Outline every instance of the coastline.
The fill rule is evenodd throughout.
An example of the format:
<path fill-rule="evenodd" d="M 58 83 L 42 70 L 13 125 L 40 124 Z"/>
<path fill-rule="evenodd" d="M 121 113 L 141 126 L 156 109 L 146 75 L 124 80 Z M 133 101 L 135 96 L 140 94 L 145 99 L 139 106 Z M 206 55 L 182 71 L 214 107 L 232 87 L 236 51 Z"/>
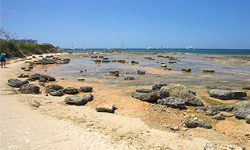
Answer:
<path fill-rule="evenodd" d="M 141 88 L 147 88 L 151 87 L 150 85 L 132 86 L 128 89 L 124 88 L 118 90 L 116 86 L 108 85 L 104 85 L 100 84 L 102 81 L 98 82 L 99 84 L 84 82 L 80 83 L 74 81 L 57 79 L 56 83 L 65 87 L 69 86 L 78 87 L 85 85 L 93 86 L 94 89 L 93 94 L 95 100 L 82 107 L 67 105 L 66 107 L 62 102 L 66 96 L 59 97 L 45 96 L 44 94 L 32 95 L 17 94 L 18 92 L 7 86 L 6 83 L 9 78 L 15 78 L 18 72 L 17 70 L 24 64 L 16 62 L 10 64 L 11 68 L 7 68 L 8 72 L 1 72 L 1 95 L 4 99 L 11 98 L 19 101 L 11 101 L 14 103 L 21 103 L 28 107 L 31 103 L 30 99 L 35 99 L 41 102 L 41 106 L 31 111 L 33 112 L 38 112 L 43 115 L 55 118 L 55 120 L 63 120 L 67 122 L 70 122 L 81 128 L 89 128 L 107 135 L 110 136 L 112 144 L 117 146 L 125 142 L 125 146 L 128 146 L 132 149 L 139 147 L 145 149 L 156 149 L 163 146 L 172 148 L 173 149 L 202 149 L 205 143 L 209 141 L 215 141 L 224 143 L 240 145 L 249 148 L 244 145 L 250 142 L 245 136 L 247 130 L 248 124 L 244 124 L 243 120 L 228 119 L 224 122 L 220 121 L 218 123 L 212 124 L 216 126 L 211 130 L 199 128 L 186 130 L 186 128 L 182 127 L 183 121 L 183 113 L 190 113 L 191 116 L 193 112 L 187 112 L 180 110 L 169 108 L 167 108 L 164 112 L 160 106 L 141 101 L 131 98 L 130 94 L 134 89 Z M 118 108 L 115 114 L 99 113 L 93 110 L 99 104 L 116 103 Z M 111 55 L 120 55 L 127 57 L 141 53 L 118 52 Z M 175 133 L 165 126 L 177 125 L 181 127 L 181 130 Z M 63 57 L 70 57 L 74 59 L 85 57 L 73 53 L 72 55 L 63 55 Z M 202 92 L 198 93 L 198 97 L 203 98 L 204 89 Z M 205 55 L 201 55 L 204 57 L 217 58 L 217 56 Z M 224 57 L 225 63 L 231 63 L 232 61 L 225 61 L 229 59 Z M 191 55 L 187 54 L 184 56 L 192 58 L 194 54 Z M 158 54 L 155 52 L 150 52 L 149 55 Z M 180 53 L 171 53 L 174 55 L 180 55 Z M 166 114 L 170 114 L 166 117 L 161 115 Z M 41 88 L 42 93 L 44 93 L 44 88 Z M 10 72 L 11 76 L 6 74 Z M 4 93 L 6 88 L 8 92 Z M 184 57 L 182 53 L 180 57 Z M 219 62 L 223 64 L 223 60 Z M 249 96 L 250 95 L 249 91 L 247 91 Z M 33 68 L 39 70 L 40 68 Z M 1 110 L 1 117 L 3 112 Z M 215 61 L 211 59 L 210 61 Z M 165 122 L 160 122 L 161 120 Z"/>

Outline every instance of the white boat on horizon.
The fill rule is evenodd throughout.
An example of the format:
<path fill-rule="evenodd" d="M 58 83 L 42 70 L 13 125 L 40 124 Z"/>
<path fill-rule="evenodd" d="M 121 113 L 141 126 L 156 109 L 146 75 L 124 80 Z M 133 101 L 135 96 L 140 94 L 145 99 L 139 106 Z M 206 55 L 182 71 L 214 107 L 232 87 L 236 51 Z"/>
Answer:
<path fill-rule="evenodd" d="M 151 50 L 155 50 L 157 48 L 149 47 L 145 49 Z"/>
<path fill-rule="evenodd" d="M 195 49 L 191 46 L 187 47 L 184 49 Z"/>

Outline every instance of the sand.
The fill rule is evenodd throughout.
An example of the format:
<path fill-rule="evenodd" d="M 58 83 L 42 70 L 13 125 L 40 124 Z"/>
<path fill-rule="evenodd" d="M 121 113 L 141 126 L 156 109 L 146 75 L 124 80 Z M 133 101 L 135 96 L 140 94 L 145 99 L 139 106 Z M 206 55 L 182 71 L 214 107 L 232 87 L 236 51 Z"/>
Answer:
<path fill-rule="evenodd" d="M 130 89 L 118 89 L 100 84 L 90 83 L 82 83 L 58 79 L 56 83 L 65 87 L 70 86 L 79 87 L 85 85 L 90 85 L 95 89 L 93 92 L 94 100 L 86 105 L 82 106 L 65 105 L 63 101 L 66 96 L 60 97 L 45 96 L 44 92 L 44 88 L 41 88 L 42 94 L 35 95 L 18 93 L 17 89 L 7 86 L 7 80 L 11 78 L 16 78 L 17 74 L 21 72 L 20 67 L 24 65 L 24 61 L 20 59 L 12 61 L 7 67 L 9 68 L 1 68 L 1 105 L 1 149 L 91 149 L 185 149 L 196 150 L 202 149 L 206 142 L 213 141 L 243 146 L 249 148 L 249 141 L 246 135 L 250 133 L 248 124 L 245 124 L 243 120 L 228 119 L 226 121 L 213 124 L 214 129 L 205 129 L 201 128 L 193 129 L 187 129 L 183 124 L 184 114 L 188 113 L 191 115 L 190 111 L 166 108 L 131 98 L 130 92 L 139 87 L 130 87 Z M 101 104 L 108 104 L 110 103 L 116 103 L 117 111 L 113 114 L 96 112 L 95 107 Z M 180 131 L 171 131 L 170 127 L 176 125 L 180 127 Z M 33 103 L 39 103 L 41 106 L 35 108 Z M 150 67 L 146 69 L 152 70 Z M 202 97 L 202 93 L 198 95 Z M 35 81 L 34 84 L 39 84 Z"/>

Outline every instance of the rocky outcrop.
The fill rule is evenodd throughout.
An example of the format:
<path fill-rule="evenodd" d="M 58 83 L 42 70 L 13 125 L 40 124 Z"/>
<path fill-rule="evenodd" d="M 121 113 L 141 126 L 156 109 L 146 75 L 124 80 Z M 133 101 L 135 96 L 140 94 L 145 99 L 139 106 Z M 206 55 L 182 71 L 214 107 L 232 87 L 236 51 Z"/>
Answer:
<path fill-rule="evenodd" d="M 111 73 L 110 74 L 114 75 L 115 76 L 119 76 L 119 71 L 113 70 L 109 72 Z"/>
<path fill-rule="evenodd" d="M 203 113 L 207 111 L 209 108 L 208 107 L 198 106 L 199 107 L 195 107 L 195 111 L 199 113 Z"/>
<path fill-rule="evenodd" d="M 218 109 L 213 108 L 209 108 L 206 112 L 206 115 L 213 116 L 219 113 L 220 113 Z"/>
<path fill-rule="evenodd" d="M 204 105 L 202 101 L 195 97 L 195 92 L 194 92 L 190 90 L 186 87 L 182 85 L 178 84 L 171 84 L 167 86 L 163 86 L 160 90 L 160 91 L 164 91 L 169 92 L 170 97 L 176 97 L 181 99 L 185 101 L 185 103 L 189 105 L 202 106 Z"/>
<path fill-rule="evenodd" d="M 229 106 L 233 107 L 233 111 L 241 110 L 248 109 L 250 110 L 250 102 L 244 101 L 243 102 L 239 102 L 231 105 Z"/>
<path fill-rule="evenodd" d="M 139 70 L 138 69 L 136 73 L 139 75 L 145 75 L 146 71 Z"/>
<path fill-rule="evenodd" d="M 63 88 L 63 93 L 70 94 L 75 94 L 79 93 L 79 90 L 73 87 L 68 87 L 64 89 Z"/>
<path fill-rule="evenodd" d="M 250 90 L 250 79 L 246 80 L 244 80 L 242 84 L 242 88 L 245 89 Z"/>
<path fill-rule="evenodd" d="M 55 96 L 60 96 L 64 95 L 63 90 L 56 90 L 58 91 L 54 90 L 52 90 L 48 93 L 50 93 L 50 95 Z"/>
<path fill-rule="evenodd" d="M 209 142 L 211 143 L 206 143 L 204 147 L 204 150 L 246 150 L 245 148 L 234 145 L 230 145 L 221 143 L 213 142 Z"/>
<path fill-rule="evenodd" d="M 53 81 L 57 80 L 53 77 L 47 75 L 43 75 L 36 73 L 36 74 L 29 76 L 27 80 L 32 81 L 38 80 L 42 80 L 46 82 L 49 81 Z"/>
<path fill-rule="evenodd" d="M 250 110 L 248 109 L 244 109 L 242 110 L 238 110 L 234 113 L 235 117 L 240 119 L 244 119 L 248 116 L 250 115 Z"/>
<path fill-rule="evenodd" d="M 232 111 L 233 109 L 233 107 L 231 106 L 222 105 L 220 106 L 213 106 L 209 109 L 215 109 L 219 111 Z"/>
<path fill-rule="evenodd" d="M 50 92 L 52 90 L 56 91 L 64 89 L 63 88 L 63 87 L 59 85 L 55 84 L 50 84 L 52 85 L 49 85 L 45 87 L 47 92 Z"/>
<path fill-rule="evenodd" d="M 80 92 L 92 92 L 93 87 L 89 86 L 84 86 L 80 87 Z"/>
<path fill-rule="evenodd" d="M 212 127 L 212 125 L 207 121 L 200 117 L 190 117 L 192 118 L 187 118 L 189 119 L 185 120 L 185 125 L 189 128 L 193 128 L 200 127 L 208 129 L 211 129 Z"/>
<path fill-rule="evenodd" d="M 182 99 L 171 97 L 167 97 L 169 98 L 159 99 L 157 100 L 157 104 L 165 105 L 170 107 L 173 108 L 178 108 L 183 109 L 187 108 L 185 107 L 185 103 Z"/>
<path fill-rule="evenodd" d="M 182 68 L 181 71 L 187 72 L 191 72 L 191 69 L 189 68 Z"/>
<path fill-rule="evenodd" d="M 250 115 L 249 115 L 245 117 L 246 123 L 250 124 Z"/>
<path fill-rule="evenodd" d="M 160 87 L 167 86 L 167 84 L 163 83 L 159 83 L 161 84 L 157 84 L 152 86 L 152 90 L 160 90 L 162 88 Z"/>
<path fill-rule="evenodd" d="M 66 97 L 64 101 L 65 102 L 68 104 L 79 105 L 84 105 L 90 101 L 94 100 L 93 99 L 93 95 L 92 94 L 88 94 L 81 97 L 82 96 L 74 96 Z"/>
<path fill-rule="evenodd" d="M 246 92 L 242 91 L 231 90 L 217 89 L 210 89 L 212 90 L 208 90 L 208 93 L 210 97 L 217 98 L 223 100 L 238 99 L 242 97 L 246 97 L 247 96 Z"/>
<path fill-rule="evenodd" d="M 224 120 L 225 118 L 225 116 L 221 113 L 219 113 L 215 115 L 211 118 L 218 120 Z"/>
<path fill-rule="evenodd" d="M 208 69 L 204 69 L 203 72 L 206 73 L 214 73 L 215 71 L 216 70 Z"/>
<path fill-rule="evenodd" d="M 32 84 L 25 84 L 21 86 L 19 90 L 21 93 L 26 94 L 39 94 L 40 87 L 37 86 Z"/>
<path fill-rule="evenodd" d="M 23 81 L 16 79 L 9 79 L 7 85 L 9 85 L 9 86 L 18 88 L 25 84 L 26 84 L 30 83 L 27 81 Z"/>
<path fill-rule="evenodd" d="M 143 101 L 155 101 L 159 99 L 164 98 L 169 96 L 169 93 L 164 91 L 152 91 L 149 89 L 138 89 L 130 95 L 133 97 L 139 99 Z"/>
<path fill-rule="evenodd" d="M 125 77 L 124 80 L 135 80 L 135 78 L 133 77 Z"/>

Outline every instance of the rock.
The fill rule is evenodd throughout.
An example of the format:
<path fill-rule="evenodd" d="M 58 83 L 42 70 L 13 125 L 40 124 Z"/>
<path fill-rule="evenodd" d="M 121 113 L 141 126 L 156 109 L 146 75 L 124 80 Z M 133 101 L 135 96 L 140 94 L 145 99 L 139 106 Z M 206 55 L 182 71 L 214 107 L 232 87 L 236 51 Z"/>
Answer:
<path fill-rule="evenodd" d="M 175 125 L 169 128 L 174 131 L 179 131 L 179 127 Z"/>
<path fill-rule="evenodd" d="M 246 80 L 244 80 L 242 84 L 242 88 L 245 89 L 250 90 L 250 79 Z"/>
<path fill-rule="evenodd" d="M 118 60 L 119 63 L 125 63 L 127 61 L 123 60 Z"/>
<path fill-rule="evenodd" d="M 225 100 L 234 99 L 238 99 L 242 97 L 246 97 L 247 96 L 246 92 L 242 91 L 231 90 L 217 89 L 210 89 L 212 90 L 208 90 L 208 93 L 210 97 L 219 98 L 217 99 Z"/>
<path fill-rule="evenodd" d="M 94 89 L 90 86 L 83 86 L 81 87 L 80 88 L 80 92 L 92 92 L 92 89 Z"/>
<path fill-rule="evenodd" d="M 225 118 L 223 114 L 221 113 L 219 113 L 215 115 L 211 118 L 218 120 L 224 120 Z"/>
<path fill-rule="evenodd" d="M 204 147 L 204 150 L 246 150 L 245 148 L 234 145 L 222 144 L 223 143 L 211 142 L 210 143 L 206 143 Z"/>
<path fill-rule="evenodd" d="M 171 60 L 173 61 L 169 61 L 169 64 L 174 64 L 178 62 Z"/>
<path fill-rule="evenodd" d="M 137 73 L 139 75 L 145 75 L 146 71 L 137 70 L 136 74 Z"/>
<path fill-rule="evenodd" d="M 250 124 L 250 115 L 249 115 L 245 117 L 246 123 Z"/>
<path fill-rule="evenodd" d="M 232 106 L 228 106 L 223 105 L 219 106 L 212 106 L 211 109 L 215 109 L 219 111 L 232 111 L 233 109 L 233 107 Z"/>
<path fill-rule="evenodd" d="M 39 86 L 43 86 L 44 87 L 45 86 L 44 82 L 39 82 Z"/>
<path fill-rule="evenodd" d="M 216 70 L 208 69 L 204 69 L 203 72 L 206 73 L 214 73 L 215 71 Z"/>
<path fill-rule="evenodd" d="M 153 92 L 153 90 L 149 89 L 136 89 L 136 92 L 145 93 L 149 93 Z"/>
<path fill-rule="evenodd" d="M 86 79 L 82 78 L 79 78 L 76 80 L 80 81 L 84 81 Z"/>
<path fill-rule="evenodd" d="M 64 101 L 65 102 L 68 104 L 80 105 L 84 105 L 88 102 L 93 100 L 93 95 L 92 94 L 88 94 L 81 97 L 82 96 L 74 96 L 66 97 Z"/>
<path fill-rule="evenodd" d="M 173 70 L 170 68 L 164 68 L 164 70 Z"/>
<path fill-rule="evenodd" d="M 167 67 L 167 64 L 165 63 L 161 63 L 161 67 Z"/>
<path fill-rule="evenodd" d="M 96 107 L 97 112 L 105 112 L 114 113 L 115 109 L 114 105 L 115 107 L 115 104 L 107 104 L 105 105 L 100 105 Z"/>
<path fill-rule="evenodd" d="M 152 85 L 152 90 L 160 90 L 162 88 L 160 87 L 167 86 L 167 84 L 163 83 L 159 83 L 161 84 L 157 84 L 153 86 Z"/>
<path fill-rule="evenodd" d="M 112 70 L 111 72 L 110 70 L 110 74 L 117 76 L 119 76 L 119 71 Z"/>
<path fill-rule="evenodd" d="M 63 92 L 67 94 L 75 94 L 79 93 L 79 90 L 73 87 L 68 87 L 64 89 L 63 88 Z"/>
<path fill-rule="evenodd" d="M 195 111 L 199 113 L 203 113 L 207 111 L 209 108 L 208 107 L 198 106 L 199 107 L 195 107 Z"/>
<path fill-rule="evenodd" d="M 112 61 L 108 60 L 102 60 L 102 63 L 110 63 Z"/>
<path fill-rule="evenodd" d="M 51 90 L 50 93 L 50 95 L 55 96 L 62 96 L 64 94 L 63 91 L 64 90 L 60 90 L 54 91 L 56 90 Z"/>
<path fill-rule="evenodd" d="M 25 74 L 21 77 L 24 78 L 28 78 L 30 76 Z"/>
<path fill-rule="evenodd" d="M 25 84 L 21 86 L 19 90 L 21 93 L 26 94 L 39 94 L 40 87 L 37 86 L 32 84 Z"/>
<path fill-rule="evenodd" d="M 9 79 L 7 85 L 12 86 L 10 87 L 15 87 L 19 88 L 20 87 L 24 84 L 28 84 L 30 82 L 26 81 L 21 81 L 17 79 Z"/>
<path fill-rule="evenodd" d="M 250 102 L 244 101 L 243 102 L 239 102 L 231 105 L 229 106 L 233 107 L 233 111 L 241 110 L 246 109 L 250 109 Z"/>
<path fill-rule="evenodd" d="M 125 77 L 124 80 L 135 80 L 135 78 L 133 77 Z"/>
<path fill-rule="evenodd" d="M 25 69 L 23 70 L 25 71 L 30 71 L 32 69 L 27 68 Z"/>
<path fill-rule="evenodd" d="M 21 73 L 17 75 L 17 78 L 22 78 L 23 77 L 23 73 Z"/>
<path fill-rule="evenodd" d="M 180 70 L 186 72 L 191 72 L 191 69 L 189 68 L 184 68 Z"/>
<path fill-rule="evenodd" d="M 187 118 L 189 119 L 185 120 L 185 125 L 189 128 L 204 127 L 202 128 L 211 129 L 212 127 L 212 125 L 207 121 L 200 117 L 190 117 L 192 118 Z"/>
<path fill-rule="evenodd" d="M 185 107 L 185 103 L 182 99 L 171 97 L 167 97 L 169 98 L 159 99 L 157 100 L 157 104 L 159 104 L 169 106 L 172 108 L 178 108 L 183 109 L 187 108 Z"/>
<path fill-rule="evenodd" d="M 45 82 L 48 81 L 44 78 L 41 78 L 40 77 L 39 82 Z"/>
<path fill-rule="evenodd" d="M 57 90 L 61 90 L 64 88 L 61 86 L 56 84 L 53 84 L 49 85 L 45 87 L 47 92 L 50 92 L 52 90 L 59 91 Z"/>
<path fill-rule="evenodd" d="M 250 110 L 248 109 L 244 109 L 242 110 L 238 110 L 233 114 L 237 117 L 235 118 L 244 119 L 249 115 L 250 115 Z"/>
<path fill-rule="evenodd" d="M 186 104 L 191 105 L 200 106 L 204 106 L 203 102 L 197 98 L 195 96 L 195 92 L 191 91 L 186 87 L 182 85 L 178 84 L 169 84 L 171 85 L 161 87 L 160 91 L 164 91 L 169 92 L 169 96 L 172 97 L 176 97 L 181 99 L 185 101 Z"/>
<path fill-rule="evenodd" d="M 131 61 L 131 64 L 139 64 L 139 62 L 135 61 Z"/>
<path fill-rule="evenodd" d="M 139 99 L 143 101 L 155 101 L 159 99 L 158 94 L 157 96 L 157 92 L 144 93 L 138 92 L 134 92 L 130 95 L 133 97 Z"/>
<path fill-rule="evenodd" d="M 213 108 L 209 108 L 206 112 L 206 115 L 213 116 L 219 113 L 220 113 L 218 109 Z"/>

